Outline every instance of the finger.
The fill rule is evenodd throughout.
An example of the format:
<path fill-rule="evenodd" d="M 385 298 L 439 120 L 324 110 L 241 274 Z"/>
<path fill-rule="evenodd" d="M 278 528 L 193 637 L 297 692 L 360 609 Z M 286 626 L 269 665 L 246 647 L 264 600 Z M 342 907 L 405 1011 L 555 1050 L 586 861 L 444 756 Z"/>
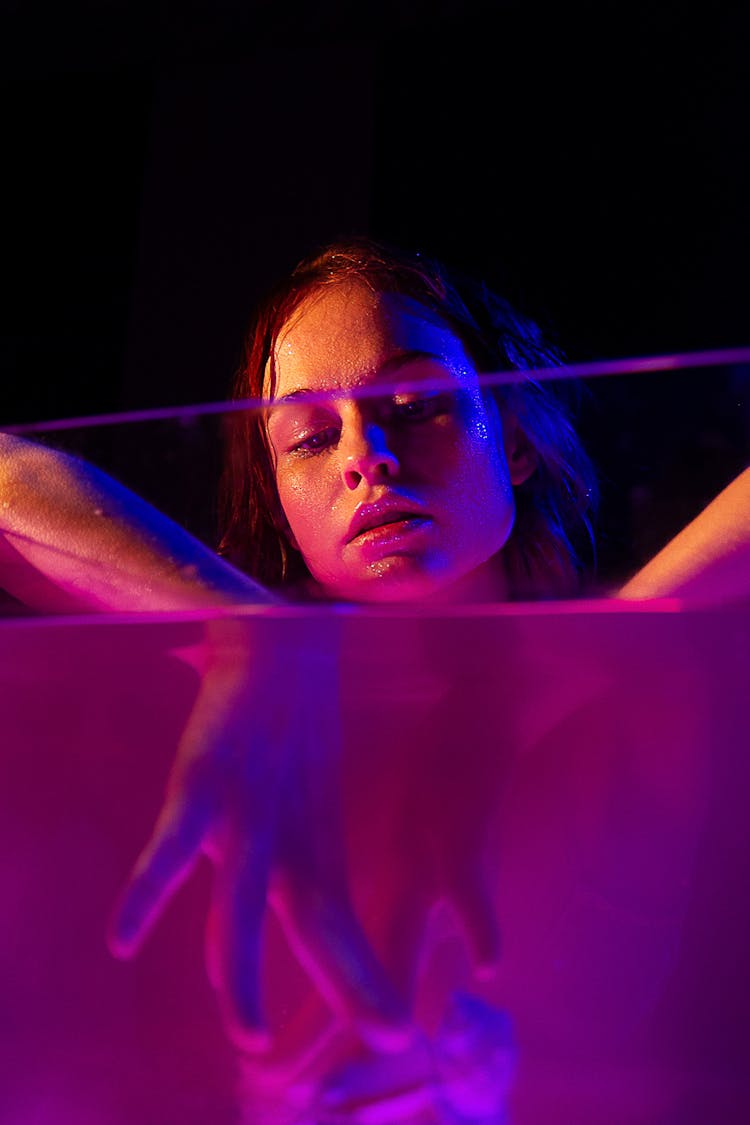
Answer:
<path fill-rule="evenodd" d="M 388 923 L 384 944 L 384 962 L 390 977 L 401 994 L 412 1004 L 415 991 L 418 968 L 423 954 L 426 925 L 432 902 L 431 896 L 414 880 L 404 880 L 388 907 Z"/>
<path fill-rule="evenodd" d="M 207 931 L 206 956 L 209 979 L 217 992 L 227 1033 L 240 1049 L 254 1053 L 266 1050 L 271 1043 L 264 1012 L 261 982 L 262 935 L 273 846 L 273 834 L 270 825 L 256 827 L 250 840 L 245 823 L 232 824 L 227 830 L 216 872 L 213 901 Z"/>
<path fill-rule="evenodd" d="M 347 898 L 339 896 L 324 897 L 298 893 L 294 896 L 274 896 L 274 904 L 291 947 L 334 1012 L 355 1023 L 363 1039 L 377 1051 L 401 1051 L 412 1042 L 416 1031 L 410 1017 L 408 1004 L 398 991 L 375 954 Z"/>
<path fill-rule="evenodd" d="M 495 974 L 499 964 L 501 944 L 499 924 L 490 885 L 483 870 L 475 864 L 463 868 L 454 874 L 447 889 L 449 898 L 459 918 L 467 940 L 474 971 L 478 979 L 491 979 Z"/>
<path fill-rule="evenodd" d="M 354 1022 L 363 1038 L 378 1050 L 400 1050 L 414 1036 L 408 1006 L 388 978 L 355 914 L 350 898 L 341 791 L 341 724 L 336 692 L 329 683 L 327 692 L 316 697 L 316 722 L 304 724 L 283 776 L 283 798 L 279 810 L 276 873 L 272 902 L 285 930 L 288 943 L 333 1011 L 347 1022 Z"/>
<path fill-rule="evenodd" d="M 127 958 L 137 952 L 170 898 L 189 875 L 195 864 L 211 820 L 210 810 L 205 800 L 191 800 L 189 793 L 180 793 L 165 803 L 151 838 L 141 853 L 115 908 L 108 932 L 108 946 L 115 957 Z"/>

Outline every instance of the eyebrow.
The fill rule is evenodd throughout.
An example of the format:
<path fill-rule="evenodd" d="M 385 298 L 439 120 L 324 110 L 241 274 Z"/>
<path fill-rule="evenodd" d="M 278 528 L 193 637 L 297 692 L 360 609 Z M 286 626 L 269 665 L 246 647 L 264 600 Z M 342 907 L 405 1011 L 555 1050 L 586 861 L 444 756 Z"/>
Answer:
<path fill-rule="evenodd" d="M 308 400 L 324 402 L 333 397 L 367 397 L 383 393 L 383 388 L 379 387 L 377 391 L 370 387 L 362 389 L 357 393 L 358 388 L 344 390 L 340 389 L 314 389 L 302 386 L 294 389 L 281 396 L 273 399 L 269 405 L 268 414 L 272 414 L 276 407 L 286 405 L 293 401 Z M 385 362 L 378 370 L 376 378 L 379 383 L 383 376 L 388 376 L 412 363 L 424 360 L 436 360 L 442 363 L 443 357 L 431 352 L 422 350 L 411 350 L 392 357 Z"/>

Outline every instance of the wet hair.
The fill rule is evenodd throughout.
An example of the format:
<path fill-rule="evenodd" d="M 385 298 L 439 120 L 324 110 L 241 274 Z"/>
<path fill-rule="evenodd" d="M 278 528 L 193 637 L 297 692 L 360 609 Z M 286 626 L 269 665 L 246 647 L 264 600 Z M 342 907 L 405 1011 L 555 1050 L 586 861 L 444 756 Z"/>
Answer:
<path fill-rule="evenodd" d="M 579 590 L 583 556 L 593 543 L 591 520 L 596 501 L 596 473 L 573 427 L 570 406 L 548 382 L 534 379 L 533 371 L 562 365 L 564 359 L 556 347 L 545 340 L 539 327 L 480 281 L 464 276 L 421 252 L 409 253 L 364 236 L 335 242 L 301 261 L 257 308 L 246 339 L 243 362 L 235 378 L 232 393 L 233 400 L 259 399 L 270 392 L 263 382 L 268 370 L 274 384 L 273 354 L 278 335 L 308 295 L 344 281 L 356 280 L 376 292 L 402 294 L 431 309 L 460 340 L 480 373 L 517 371 L 529 374 L 509 385 L 488 386 L 486 393 L 495 397 L 502 417 L 511 413 L 537 463 L 528 480 L 514 488 L 516 508 L 514 527 L 501 553 L 512 598 L 563 597 Z M 227 451 L 220 496 L 223 532 L 219 552 L 266 586 L 275 588 L 310 578 L 302 556 L 289 542 L 275 481 L 274 462 L 262 410 L 248 410 L 229 415 Z"/>

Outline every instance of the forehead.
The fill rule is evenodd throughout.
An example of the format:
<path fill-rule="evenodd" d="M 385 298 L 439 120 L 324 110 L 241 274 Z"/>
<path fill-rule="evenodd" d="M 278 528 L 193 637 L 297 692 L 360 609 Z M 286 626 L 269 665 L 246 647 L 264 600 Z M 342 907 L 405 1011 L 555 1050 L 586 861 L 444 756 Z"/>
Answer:
<path fill-rule="evenodd" d="M 412 298 L 399 294 L 374 292 L 360 281 L 346 281 L 318 291 L 307 297 L 279 333 L 274 350 L 275 380 L 274 397 L 302 389 L 322 390 L 354 388 L 377 376 L 390 361 L 411 352 L 434 356 L 449 367 L 462 370 L 470 366 L 461 340 L 436 313 Z"/>

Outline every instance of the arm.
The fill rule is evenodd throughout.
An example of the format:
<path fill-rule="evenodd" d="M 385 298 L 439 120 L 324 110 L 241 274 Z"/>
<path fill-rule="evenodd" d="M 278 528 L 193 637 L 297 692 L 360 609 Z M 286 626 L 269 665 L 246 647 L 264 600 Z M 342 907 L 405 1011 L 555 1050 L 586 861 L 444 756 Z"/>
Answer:
<path fill-rule="evenodd" d="M 6 434 L 0 434 L 0 585 L 32 609 L 52 613 L 83 611 L 148 612 L 218 609 L 204 624 L 201 644 L 190 653 L 200 672 L 200 687 L 179 743 L 155 829 L 135 865 L 112 922 L 109 945 L 116 955 L 130 956 L 202 853 L 208 854 L 215 868 L 215 896 L 209 953 L 211 977 L 219 992 L 229 1031 L 247 1047 L 265 1041 L 260 982 L 260 933 L 272 881 L 288 888 L 278 903 L 336 1005 L 380 1037 L 404 1023 L 404 1014 L 354 915 L 341 862 L 343 849 L 333 824 L 337 799 L 338 652 L 335 623 L 329 616 L 324 636 L 318 623 L 263 621 L 223 612 L 237 606 L 278 602 L 269 592 L 225 562 L 157 510 L 86 461 Z M 310 780 L 295 804 L 297 846 L 282 855 L 278 846 L 280 820 L 303 770 Z M 309 715 L 319 718 L 328 735 L 322 744 Z"/>
<path fill-rule="evenodd" d="M 644 567 L 620 589 L 616 597 L 633 600 L 678 596 L 692 603 L 714 604 L 748 597 L 750 593 L 750 469 L 746 469 L 725 488 L 712 502 Z"/>
<path fill-rule="evenodd" d="M 77 458 L 6 434 L 0 434 L 0 586 L 32 609 L 55 613 L 85 610 L 106 611 L 151 611 L 195 609 L 277 601 L 269 592 L 224 561 L 157 510 L 98 469 Z"/>

